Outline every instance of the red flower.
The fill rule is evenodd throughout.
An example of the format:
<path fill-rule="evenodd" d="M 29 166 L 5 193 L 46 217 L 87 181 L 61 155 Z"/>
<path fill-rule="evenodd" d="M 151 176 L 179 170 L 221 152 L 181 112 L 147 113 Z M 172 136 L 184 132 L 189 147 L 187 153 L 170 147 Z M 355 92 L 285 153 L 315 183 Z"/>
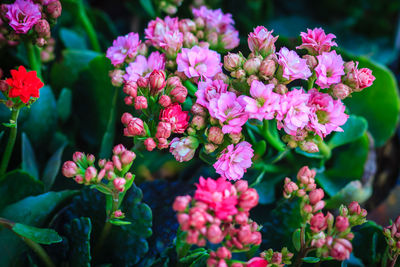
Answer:
<path fill-rule="evenodd" d="M 266 267 L 268 265 L 268 261 L 263 258 L 259 257 L 254 257 L 248 261 L 246 266 L 249 267 Z"/>
<path fill-rule="evenodd" d="M 182 107 L 177 103 L 175 103 L 160 111 L 160 121 L 167 122 L 171 124 L 172 131 L 175 133 L 182 133 L 186 130 L 187 126 L 188 128 L 189 116 L 187 111 L 182 111 Z"/>
<path fill-rule="evenodd" d="M 36 71 L 31 71 L 27 72 L 24 66 L 20 66 L 17 70 L 11 70 L 11 74 L 12 78 L 8 78 L 6 81 L 10 87 L 9 94 L 10 98 L 20 97 L 21 101 L 25 103 L 29 101 L 30 97 L 39 98 L 39 89 L 45 85 L 41 81 L 37 76 Z"/>

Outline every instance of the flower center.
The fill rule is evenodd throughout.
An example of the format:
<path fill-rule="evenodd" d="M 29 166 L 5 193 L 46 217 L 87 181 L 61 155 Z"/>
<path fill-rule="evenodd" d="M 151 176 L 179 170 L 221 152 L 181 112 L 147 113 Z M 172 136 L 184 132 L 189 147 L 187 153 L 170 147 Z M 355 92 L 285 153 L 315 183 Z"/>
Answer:
<path fill-rule="evenodd" d="M 325 111 L 321 110 L 317 110 L 319 111 L 316 111 L 317 119 L 318 117 L 318 122 L 321 124 L 325 124 L 329 122 L 329 114 Z"/>

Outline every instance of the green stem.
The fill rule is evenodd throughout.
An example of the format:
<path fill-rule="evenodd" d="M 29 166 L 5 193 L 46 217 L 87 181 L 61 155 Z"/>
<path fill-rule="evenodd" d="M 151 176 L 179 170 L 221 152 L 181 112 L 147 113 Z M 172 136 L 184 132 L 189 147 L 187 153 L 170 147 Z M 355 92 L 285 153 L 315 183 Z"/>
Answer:
<path fill-rule="evenodd" d="M 314 75 L 310 77 L 308 83 L 308 90 L 312 89 L 314 85 L 314 83 L 316 79 L 315 75 Z"/>
<path fill-rule="evenodd" d="M 37 75 L 40 79 L 42 79 L 41 66 L 40 53 L 39 55 L 39 59 L 38 57 L 36 49 L 38 49 L 37 47 L 30 42 L 26 40 L 25 45 L 28 57 L 29 64 L 31 69 L 35 71 L 36 71 Z"/>
<path fill-rule="evenodd" d="M 323 141 L 322 141 L 318 143 L 318 147 L 321 154 L 324 155 L 325 158 L 328 159 L 330 158 L 332 153 L 330 147 Z"/>
<path fill-rule="evenodd" d="M 51 259 L 42 246 L 35 242 L 30 239 L 20 236 L 23 240 L 36 254 L 43 262 L 47 267 L 54 267 L 56 266 Z"/>
<path fill-rule="evenodd" d="M 400 254 L 396 254 L 393 258 L 394 259 L 389 259 L 387 266 L 392 267 L 394 267 L 396 263 L 397 259 L 399 255 Z"/>
<path fill-rule="evenodd" d="M 6 173 L 10 158 L 11 157 L 16 138 L 17 134 L 17 121 L 19 113 L 19 108 L 13 108 L 12 111 L 10 121 L 11 123 L 15 123 L 15 127 L 10 128 L 10 132 L 6 148 L 1 162 L 0 169 L 0 177 L 4 175 Z"/>
<path fill-rule="evenodd" d="M 110 152 L 112 149 L 113 142 L 115 130 L 115 125 L 116 107 L 119 89 L 118 91 L 118 88 L 114 88 L 115 91 L 112 100 L 110 113 L 107 124 L 106 131 L 102 139 L 99 156 L 101 157 L 99 158 L 106 158 L 110 156 Z"/>
<path fill-rule="evenodd" d="M 92 47 L 94 51 L 99 52 L 101 52 L 101 48 L 98 40 L 96 32 L 91 22 L 88 17 L 84 6 L 82 0 L 78 1 L 78 18 L 82 24 L 87 34 Z"/>
<path fill-rule="evenodd" d="M 261 170 L 264 172 L 269 173 L 276 173 L 283 172 L 284 170 L 284 168 L 271 164 L 268 164 L 264 162 L 259 162 L 261 163 L 255 163 L 253 167 L 256 169 Z"/>
<path fill-rule="evenodd" d="M 195 94 L 197 90 L 197 88 L 190 80 L 186 80 L 185 82 L 184 80 L 184 85 L 187 89 L 188 90 L 188 94 L 193 97 L 195 97 Z"/>
<path fill-rule="evenodd" d="M 280 139 L 279 135 L 274 136 L 270 130 L 269 127 L 269 122 L 264 120 L 261 132 L 263 136 L 267 141 L 273 147 L 277 150 L 283 152 L 281 151 L 285 151 L 285 146 Z"/>

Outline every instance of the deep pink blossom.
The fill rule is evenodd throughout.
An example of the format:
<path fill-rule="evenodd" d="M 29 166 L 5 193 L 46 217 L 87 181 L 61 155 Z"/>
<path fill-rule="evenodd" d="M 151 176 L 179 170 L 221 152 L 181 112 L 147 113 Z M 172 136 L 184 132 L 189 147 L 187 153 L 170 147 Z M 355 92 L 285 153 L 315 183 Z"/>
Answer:
<path fill-rule="evenodd" d="M 302 79 L 307 80 L 312 74 L 307 64 L 307 60 L 300 57 L 295 51 L 287 49 L 286 47 L 282 47 L 278 53 L 277 52 L 278 58 L 278 62 L 281 67 L 283 72 L 282 74 L 283 78 L 291 81 L 297 79 Z"/>
<path fill-rule="evenodd" d="M 254 118 L 262 121 L 263 119 L 270 120 L 274 118 L 275 113 L 279 107 L 280 98 L 278 94 L 273 92 L 274 84 L 268 84 L 266 85 L 260 81 L 254 80 L 251 85 L 250 89 L 250 93 L 251 97 L 245 96 L 241 97 L 246 104 L 245 107 L 245 111 L 249 114 L 249 118 Z"/>
<path fill-rule="evenodd" d="M 199 82 L 198 85 L 198 89 L 195 94 L 197 98 L 196 102 L 204 107 L 209 108 L 209 102 L 213 99 L 218 97 L 222 93 L 226 93 L 227 91 L 228 85 L 226 84 L 221 80 L 213 80 L 215 81 L 207 80 L 209 81 Z"/>
<path fill-rule="evenodd" d="M 127 81 L 136 82 L 141 76 L 148 77 L 153 70 L 164 70 L 165 64 L 166 59 L 164 54 L 161 54 L 157 51 L 151 53 L 149 57 L 147 58 L 141 55 L 137 56 L 134 62 L 130 63 L 126 69 L 126 73 L 123 77 L 126 83 Z"/>
<path fill-rule="evenodd" d="M 164 38 L 167 34 L 169 35 L 176 31 L 179 31 L 179 23 L 178 18 L 172 18 L 168 16 L 163 20 L 157 17 L 155 20 L 150 21 L 146 29 L 145 30 L 145 38 L 154 46 L 158 48 L 161 48 L 165 42 Z"/>
<path fill-rule="evenodd" d="M 218 174 L 227 179 L 232 180 L 238 180 L 242 178 L 244 174 L 247 170 L 252 164 L 252 158 L 254 154 L 254 150 L 251 148 L 251 144 L 245 141 L 243 141 L 235 146 L 232 144 L 227 147 L 221 154 L 217 162 L 213 166 Z"/>
<path fill-rule="evenodd" d="M 338 238 L 334 240 L 333 241 L 333 245 L 330 251 L 330 256 L 331 256 L 335 259 L 341 261 L 343 261 L 350 258 L 350 254 L 352 251 L 352 245 L 350 241 L 346 239 L 342 238 Z"/>
<path fill-rule="evenodd" d="M 218 73 L 222 71 L 221 65 L 222 66 L 220 54 L 207 48 L 199 47 L 200 46 L 195 46 L 190 49 L 186 48 L 183 48 L 181 53 L 178 54 L 176 61 L 178 66 L 177 69 L 179 72 L 183 72 L 188 78 L 200 78 L 204 80 L 212 78 Z"/>
<path fill-rule="evenodd" d="M 265 56 L 271 53 L 275 53 L 275 43 L 278 38 L 278 36 L 274 37 L 272 34 L 274 30 L 268 31 L 265 27 L 261 26 L 257 26 L 254 30 L 254 31 L 249 34 L 248 39 L 248 45 L 250 50 L 255 53 L 260 53 Z"/>
<path fill-rule="evenodd" d="M 310 116 L 310 120 L 309 127 L 317 134 L 322 137 L 326 137 L 328 135 L 333 131 L 344 131 L 339 127 L 345 124 L 349 116 L 345 112 L 345 107 L 341 100 L 334 100 L 329 94 L 320 92 L 315 89 L 312 89 L 308 92 L 310 96 L 308 103 L 308 105 L 311 109 Z"/>
<path fill-rule="evenodd" d="M 33 1 L 29 0 L 17 0 L 12 4 L 6 5 L 7 11 L 5 16 L 9 21 L 9 25 L 14 29 L 16 33 L 22 34 L 26 34 L 41 18 L 41 13 L 38 4 L 33 3 Z"/>
<path fill-rule="evenodd" d="M 171 125 L 172 132 L 177 133 L 183 133 L 186 129 L 188 126 L 189 116 L 187 111 L 182 111 L 182 107 L 178 103 L 174 103 L 168 107 L 162 110 L 161 110 L 159 118 L 160 120 L 161 121 L 170 123 Z"/>
<path fill-rule="evenodd" d="M 359 88 L 362 89 L 367 88 L 365 87 L 370 87 L 375 79 L 375 78 L 372 74 L 372 70 L 371 70 L 367 68 L 362 68 L 358 70 L 357 74 L 358 83 L 357 83 Z"/>
<path fill-rule="evenodd" d="M 341 79 L 341 76 L 345 74 L 344 69 L 344 62 L 341 56 L 337 54 L 335 50 L 330 52 L 324 52 L 320 55 L 317 56 L 318 64 L 315 70 L 317 77 L 316 84 L 320 86 L 323 89 L 328 88 L 334 84 L 340 83 Z"/>
<path fill-rule="evenodd" d="M 139 38 L 139 34 L 135 33 L 132 32 L 124 36 L 120 36 L 115 40 L 113 42 L 113 46 L 109 47 L 106 53 L 107 58 L 109 58 L 114 66 L 116 66 L 123 63 L 127 57 L 132 59 L 133 58 L 137 55 L 138 46 L 139 46 L 141 42 Z"/>
<path fill-rule="evenodd" d="M 316 28 L 312 30 L 311 29 L 307 29 L 307 33 L 303 32 L 302 31 L 300 35 L 302 39 L 302 44 L 299 46 L 295 48 L 298 49 L 306 49 L 312 54 L 320 54 L 323 52 L 329 52 L 332 46 L 337 46 L 336 42 L 332 40 L 337 37 L 333 34 L 329 33 L 330 34 L 325 34 L 324 30 L 321 28 Z"/>
<path fill-rule="evenodd" d="M 237 100 L 239 100 L 235 94 L 231 92 L 227 92 L 219 95 L 220 97 L 211 99 L 209 106 L 209 110 L 210 116 L 219 120 L 222 126 L 223 133 L 234 133 L 236 134 L 241 132 L 242 126 L 247 122 L 248 116 L 244 110 L 244 105 Z"/>

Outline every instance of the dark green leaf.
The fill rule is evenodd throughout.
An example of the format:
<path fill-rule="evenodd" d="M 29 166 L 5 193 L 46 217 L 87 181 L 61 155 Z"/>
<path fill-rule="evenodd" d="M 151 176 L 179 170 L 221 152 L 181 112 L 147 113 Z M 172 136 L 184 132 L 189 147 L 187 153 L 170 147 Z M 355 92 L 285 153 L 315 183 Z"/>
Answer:
<path fill-rule="evenodd" d="M 1 131 L 0 134 L 0 143 L 4 134 L 4 131 Z"/>
<path fill-rule="evenodd" d="M 60 31 L 60 38 L 67 49 L 78 49 L 83 50 L 87 49 L 87 46 L 85 38 L 76 32 L 66 28 L 61 28 Z"/>
<path fill-rule="evenodd" d="M 143 8 L 151 18 L 155 18 L 156 16 L 156 14 L 151 0 L 140 0 L 140 4 L 141 4 Z"/>
<path fill-rule="evenodd" d="M 193 250 L 189 251 L 189 253 L 184 257 L 179 260 L 179 262 L 186 264 L 192 263 L 195 260 L 201 256 L 205 254 L 208 254 L 206 249 L 202 248 L 200 248 Z"/>
<path fill-rule="evenodd" d="M 101 144 L 99 156 L 101 158 L 109 158 L 111 155 L 112 147 L 113 147 L 115 131 L 116 117 L 117 101 L 119 88 L 114 88 L 114 93 L 113 98 L 111 104 L 111 108 L 105 132 L 102 139 Z"/>
<path fill-rule="evenodd" d="M 204 254 L 195 260 L 190 266 L 191 267 L 201 267 L 205 266 L 208 258 L 209 258 L 209 254 L 207 253 L 205 254 Z"/>
<path fill-rule="evenodd" d="M 54 153 L 48 161 L 44 170 L 42 180 L 45 186 L 45 191 L 46 191 L 50 190 L 54 182 L 60 168 L 61 164 L 61 159 L 63 151 L 64 151 L 65 145 L 63 145 Z"/>
<path fill-rule="evenodd" d="M 72 101 L 72 94 L 71 90 L 67 88 L 63 88 L 57 100 L 57 112 L 59 119 L 63 122 L 65 122 L 69 117 L 71 113 Z"/>
<path fill-rule="evenodd" d="M 269 204 L 275 201 L 275 181 L 270 182 L 272 181 L 269 179 L 267 180 L 262 182 L 255 185 L 254 188 L 255 189 L 256 189 L 259 195 L 259 203 L 265 205 L 265 204 Z"/>
<path fill-rule="evenodd" d="M 92 226 L 90 218 L 84 217 L 73 219 L 70 224 L 66 226 L 67 237 L 69 241 L 70 247 L 70 258 L 69 265 L 79 267 L 87 267 L 91 266 L 90 240 L 91 236 Z"/>
<path fill-rule="evenodd" d="M 132 223 L 128 221 L 125 221 L 117 219 L 111 219 L 110 222 L 111 223 L 118 226 L 124 225 L 128 225 Z"/>
<path fill-rule="evenodd" d="M 37 195 L 43 193 L 44 186 L 42 182 L 34 178 L 27 173 L 23 171 L 19 170 L 15 170 L 8 173 L 0 179 L 0 196 L 1 194 L 0 203 L 0 210 L 6 206 L 10 204 L 32 195 Z"/>
<path fill-rule="evenodd" d="M 301 229 L 299 228 L 300 229 L 296 229 L 293 233 L 292 237 L 292 241 L 294 246 L 297 251 L 300 251 L 301 246 L 301 242 L 300 238 L 301 234 Z"/>
<path fill-rule="evenodd" d="M 2 123 L 3 126 L 10 128 L 15 128 L 16 127 L 16 123 Z"/>
<path fill-rule="evenodd" d="M 371 185 L 367 185 L 363 187 L 360 181 L 353 181 L 349 183 L 336 194 L 327 200 L 326 201 L 326 206 L 324 206 L 328 209 L 333 209 L 338 208 L 343 204 L 347 205 L 348 204 L 353 201 L 356 201 L 360 203 L 364 203 L 371 195 L 372 193 L 372 189 Z"/>
<path fill-rule="evenodd" d="M 301 259 L 304 260 L 302 261 L 309 263 L 316 263 L 320 261 L 320 259 L 315 257 L 306 257 Z"/>
<path fill-rule="evenodd" d="M 39 173 L 36 160 L 35 154 L 30 142 L 26 134 L 22 132 L 22 170 L 26 171 L 28 173 L 33 177 L 36 179 L 39 179 Z"/>
<path fill-rule="evenodd" d="M 365 118 L 359 116 L 353 115 L 351 115 L 348 119 L 345 125 L 342 126 L 343 132 L 336 132 L 333 136 L 329 141 L 328 144 L 330 147 L 332 149 L 336 147 L 344 145 L 352 142 L 355 141 L 364 135 L 368 127 L 368 123 Z"/>
<path fill-rule="evenodd" d="M 16 223 L 12 228 L 13 231 L 19 235 L 27 238 L 37 243 L 47 245 L 60 242 L 62 241 L 62 239 L 55 230 L 51 229 L 43 228 L 39 228 L 31 226 L 18 223 Z"/>

